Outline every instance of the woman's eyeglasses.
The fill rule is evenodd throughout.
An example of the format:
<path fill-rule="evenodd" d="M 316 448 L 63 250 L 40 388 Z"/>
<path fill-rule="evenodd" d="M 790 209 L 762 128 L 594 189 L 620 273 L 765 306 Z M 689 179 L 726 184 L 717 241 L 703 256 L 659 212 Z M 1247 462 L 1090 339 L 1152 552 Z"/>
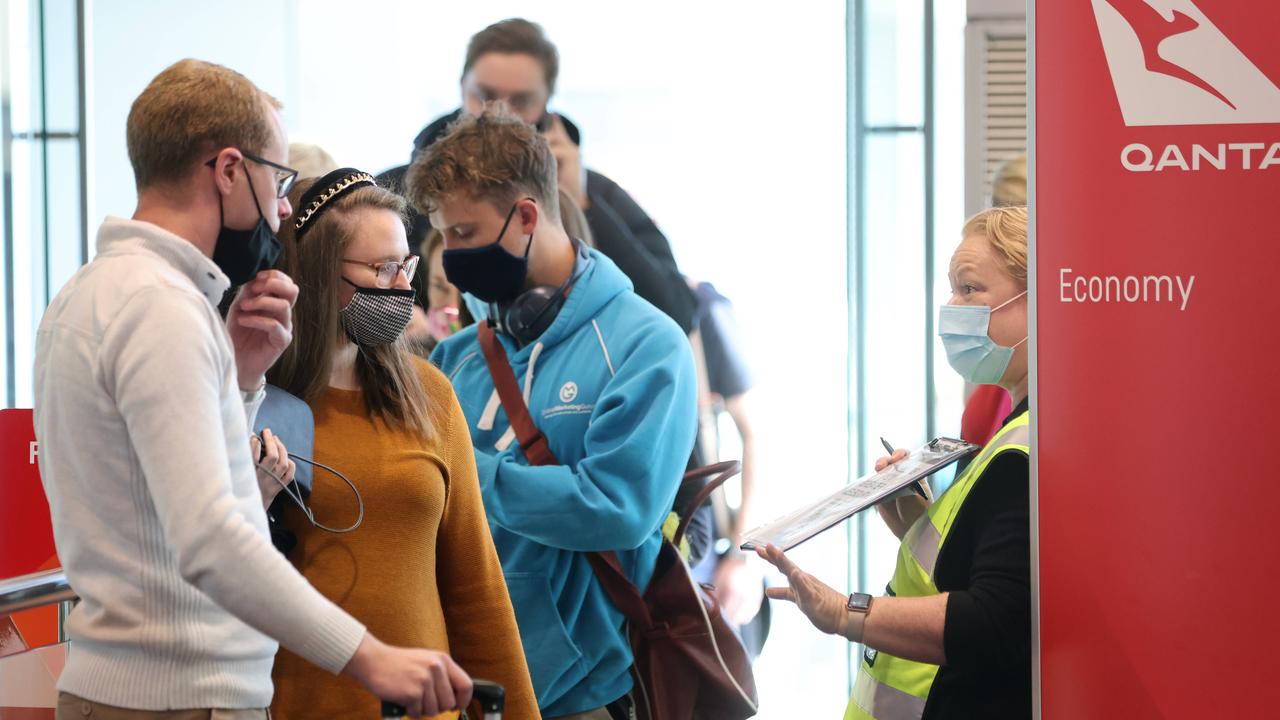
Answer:
<path fill-rule="evenodd" d="M 380 288 L 387 289 L 394 286 L 398 274 L 403 273 L 407 280 L 412 281 L 420 259 L 417 255 L 412 255 L 401 261 L 393 261 L 373 263 L 350 259 L 343 259 L 343 263 L 362 265 L 373 269 L 376 274 L 376 285 Z"/>

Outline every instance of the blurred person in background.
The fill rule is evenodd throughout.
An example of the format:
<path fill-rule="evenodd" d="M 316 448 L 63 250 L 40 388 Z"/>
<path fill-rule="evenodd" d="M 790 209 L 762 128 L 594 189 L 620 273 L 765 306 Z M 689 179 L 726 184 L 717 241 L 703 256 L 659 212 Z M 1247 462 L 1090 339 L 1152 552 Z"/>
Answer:
<path fill-rule="evenodd" d="M 637 294 L 676 321 L 687 335 L 693 328 L 696 302 L 679 271 L 667 238 L 631 195 L 609 178 L 583 165 L 580 130 L 569 119 L 548 109 L 557 82 L 560 62 L 558 51 L 537 24 L 517 17 L 492 24 L 470 38 L 461 76 L 462 107 L 430 123 L 414 140 L 411 161 L 445 133 L 450 124 L 464 114 L 478 114 L 487 103 L 498 101 L 545 136 L 557 161 L 559 186 L 586 218 L 596 249 L 611 259 L 631 281 Z M 380 183 L 402 193 L 406 165 L 386 171 L 377 178 Z M 424 238 L 429 221 L 424 215 L 410 217 L 410 242 Z"/>
<path fill-rule="evenodd" d="M 474 323 L 474 318 L 460 290 L 449 282 L 444 270 L 443 262 L 444 240 L 440 232 L 432 227 L 428 232 L 422 247 L 423 262 L 426 266 L 425 276 L 426 282 L 428 337 L 414 343 L 414 352 L 428 358 L 438 343 L 460 330 Z"/>
<path fill-rule="evenodd" d="M 306 143 L 293 142 L 289 146 L 288 165 L 298 171 L 298 178 L 315 178 L 323 176 L 339 167 L 338 163 L 328 152 L 318 145 Z"/>
<path fill-rule="evenodd" d="M 991 205 L 995 207 L 1026 206 L 1028 202 L 1028 184 L 1027 153 L 1022 153 L 1007 160 L 998 167 L 993 177 Z"/>
<path fill-rule="evenodd" d="M 693 465 L 704 465 L 730 458 L 724 445 L 741 451 L 740 502 L 731 508 L 722 490 L 716 492 L 710 507 L 699 512 L 712 514 L 714 549 L 694 570 L 698 581 L 713 585 L 726 617 L 737 629 L 752 659 L 759 655 L 769 630 L 770 610 L 764 599 L 764 579 L 758 564 L 748 563 L 739 548 L 745 532 L 755 526 L 757 437 L 751 411 L 750 392 L 754 384 L 741 332 L 732 303 L 710 283 L 689 279 L 688 283 L 698 300 L 697 329 L 691 336 L 699 372 L 699 432 Z M 721 419 L 727 416 L 731 420 L 736 443 L 721 436 Z"/>

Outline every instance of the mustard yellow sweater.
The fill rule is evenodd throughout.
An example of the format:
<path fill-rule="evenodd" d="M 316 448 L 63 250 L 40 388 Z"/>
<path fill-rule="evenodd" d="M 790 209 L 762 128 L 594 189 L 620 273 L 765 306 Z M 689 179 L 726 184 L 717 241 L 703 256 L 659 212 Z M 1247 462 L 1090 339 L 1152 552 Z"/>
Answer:
<path fill-rule="evenodd" d="M 390 429 L 370 419 L 361 392 L 330 388 L 312 408 L 315 416 L 315 460 L 343 472 L 359 489 L 366 507 L 362 526 L 342 536 L 313 528 L 295 507 L 286 512 L 286 524 L 299 538 L 289 558 L 319 591 L 366 625 L 371 633 L 388 644 L 446 651 L 473 677 L 499 681 L 507 691 L 505 719 L 539 718 L 515 618 L 483 508 L 466 421 L 446 377 L 423 360 L 418 365 L 437 422 L 429 439 Z M 274 666 L 275 697 L 270 710 L 276 720 L 311 718 L 380 718 L 379 701 L 350 677 L 332 675 L 281 648 Z M 317 468 L 310 503 L 318 522 L 336 528 L 349 527 L 357 516 L 357 501 L 345 482 Z"/>

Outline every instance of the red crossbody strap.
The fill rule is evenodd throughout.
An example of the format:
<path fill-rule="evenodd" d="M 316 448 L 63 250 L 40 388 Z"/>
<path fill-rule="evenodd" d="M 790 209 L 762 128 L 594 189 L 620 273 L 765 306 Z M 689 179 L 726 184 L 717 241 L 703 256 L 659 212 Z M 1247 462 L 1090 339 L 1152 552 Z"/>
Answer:
<path fill-rule="evenodd" d="M 493 329 L 486 320 L 477 324 L 478 338 L 492 379 L 504 409 L 520 445 L 531 465 L 550 465 L 558 463 L 547 442 L 546 438 L 533 421 L 507 357 Z"/>
<path fill-rule="evenodd" d="M 614 605 L 632 625 L 640 629 L 646 629 L 653 625 L 648 606 L 636 587 L 627 577 L 621 567 L 617 554 L 613 551 L 585 553 L 597 579 Z"/>
<path fill-rule="evenodd" d="M 491 376 L 503 407 L 530 464 L 536 466 L 560 464 L 549 448 L 545 437 L 533 421 L 507 357 L 492 328 L 486 320 L 477 324 L 478 338 Z M 638 590 L 623 571 L 616 553 L 610 551 L 585 553 L 599 582 L 614 604 L 632 624 L 646 628 L 652 623 L 647 606 Z"/>

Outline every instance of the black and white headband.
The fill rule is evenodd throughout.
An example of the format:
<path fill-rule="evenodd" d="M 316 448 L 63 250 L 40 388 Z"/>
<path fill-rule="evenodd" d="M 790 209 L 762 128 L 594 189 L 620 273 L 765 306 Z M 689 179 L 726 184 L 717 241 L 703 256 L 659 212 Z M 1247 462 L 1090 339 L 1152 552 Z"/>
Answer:
<path fill-rule="evenodd" d="M 295 223 L 296 239 L 301 240 L 304 233 L 315 224 L 316 219 L 339 197 L 350 190 L 364 185 L 377 186 L 371 174 L 352 168 L 340 168 L 327 174 L 315 182 L 299 200 Z"/>

